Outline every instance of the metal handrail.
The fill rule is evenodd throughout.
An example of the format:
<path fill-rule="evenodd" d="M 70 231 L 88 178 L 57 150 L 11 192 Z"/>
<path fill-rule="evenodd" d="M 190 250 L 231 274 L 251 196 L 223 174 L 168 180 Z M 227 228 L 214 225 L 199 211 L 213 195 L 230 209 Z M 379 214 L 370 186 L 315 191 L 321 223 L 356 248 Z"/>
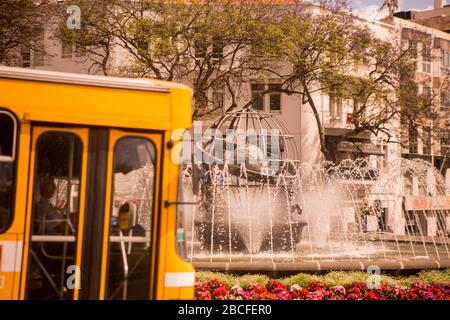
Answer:
<path fill-rule="evenodd" d="M 128 275 L 129 271 L 128 260 L 125 245 L 125 241 L 120 241 L 121 251 L 123 261 L 124 271 L 124 277 L 123 300 L 126 300 L 127 298 L 128 282 Z M 119 230 L 120 237 L 122 237 L 123 239 L 123 234 L 121 230 Z"/>

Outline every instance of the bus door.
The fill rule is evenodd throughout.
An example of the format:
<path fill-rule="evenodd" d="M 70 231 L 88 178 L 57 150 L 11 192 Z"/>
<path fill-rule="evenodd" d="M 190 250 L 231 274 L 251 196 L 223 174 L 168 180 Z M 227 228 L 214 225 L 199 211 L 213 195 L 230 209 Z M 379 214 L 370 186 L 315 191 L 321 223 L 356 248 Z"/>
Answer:
<path fill-rule="evenodd" d="M 157 242 L 157 218 L 160 176 L 162 135 L 119 131 L 105 128 L 58 128 L 34 126 L 32 130 L 32 140 L 28 199 L 21 293 L 21 299 L 147 299 L 155 297 L 156 267 L 155 261 Z"/>
<path fill-rule="evenodd" d="M 157 215 L 159 203 L 159 186 L 161 174 L 161 155 L 162 135 L 110 130 L 108 165 L 103 246 L 102 277 L 100 293 L 100 298 L 111 300 L 140 299 L 153 299 L 155 295 L 156 269 L 155 252 L 157 245 Z"/>
<path fill-rule="evenodd" d="M 21 297 L 28 299 L 77 299 L 79 292 L 79 282 L 82 253 L 82 240 L 83 228 L 88 148 L 88 129 L 78 128 L 67 128 L 34 126 L 32 130 L 32 139 L 29 183 L 25 242 L 21 291 Z"/>

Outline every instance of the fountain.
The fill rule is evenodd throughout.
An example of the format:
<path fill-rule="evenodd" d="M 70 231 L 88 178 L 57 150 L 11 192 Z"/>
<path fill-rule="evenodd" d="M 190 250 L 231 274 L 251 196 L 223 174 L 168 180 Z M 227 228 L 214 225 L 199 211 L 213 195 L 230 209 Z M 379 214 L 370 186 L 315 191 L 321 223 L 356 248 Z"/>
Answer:
<path fill-rule="evenodd" d="M 312 165 L 296 162 L 296 147 L 293 139 L 273 115 L 247 108 L 229 113 L 215 121 L 196 148 L 204 156 L 203 160 L 187 165 L 184 172 L 184 190 L 187 198 L 202 199 L 185 218 L 188 257 L 198 268 L 225 271 L 235 270 L 260 271 L 348 269 L 364 269 L 371 265 L 394 269 L 417 268 L 438 268 L 450 266 L 450 200 L 444 177 L 426 161 L 401 159 L 394 163 L 390 163 L 380 172 L 371 168 L 367 159 L 346 160 L 339 164 L 327 163 Z M 192 195 L 192 175 L 195 171 L 201 182 L 200 195 Z M 265 148 L 276 128 L 277 143 Z M 227 133 L 219 136 L 215 130 Z M 232 162 L 241 156 L 241 162 Z M 235 143 L 240 139 L 243 145 Z M 240 149 L 243 155 L 236 154 Z"/>

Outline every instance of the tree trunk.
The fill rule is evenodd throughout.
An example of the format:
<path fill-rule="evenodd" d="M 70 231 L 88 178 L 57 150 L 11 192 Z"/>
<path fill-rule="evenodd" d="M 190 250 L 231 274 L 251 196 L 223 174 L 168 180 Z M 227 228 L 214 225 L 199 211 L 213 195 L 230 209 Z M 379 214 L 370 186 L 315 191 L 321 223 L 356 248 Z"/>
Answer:
<path fill-rule="evenodd" d="M 332 158 L 328 149 L 325 142 L 325 134 L 320 117 L 320 115 L 318 111 L 314 101 L 308 88 L 305 84 L 303 87 L 304 88 L 304 92 L 307 98 L 307 100 L 314 114 L 318 130 L 320 142 L 321 150 L 324 155 L 326 160 L 328 161 L 332 161 Z"/>

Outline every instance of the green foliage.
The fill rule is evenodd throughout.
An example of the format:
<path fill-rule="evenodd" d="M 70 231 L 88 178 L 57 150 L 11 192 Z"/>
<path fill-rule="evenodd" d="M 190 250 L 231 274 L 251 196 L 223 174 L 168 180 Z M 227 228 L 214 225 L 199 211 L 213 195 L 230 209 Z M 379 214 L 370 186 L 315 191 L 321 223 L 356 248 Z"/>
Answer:
<path fill-rule="evenodd" d="M 304 273 L 303 273 L 283 279 L 282 280 L 283 284 L 287 286 L 291 286 L 295 284 L 297 284 L 301 286 L 305 286 L 307 284 L 311 282 L 320 281 L 321 277 L 316 275 Z"/>
<path fill-rule="evenodd" d="M 222 281 L 230 287 L 236 285 L 236 278 L 233 276 L 229 274 L 211 272 L 207 271 L 201 271 L 196 273 L 196 277 L 197 281 L 204 283 L 208 282 L 210 280 L 216 279 Z"/>
<path fill-rule="evenodd" d="M 269 277 L 265 275 L 253 275 L 249 274 L 247 275 L 241 276 L 236 279 L 236 283 L 242 287 L 244 287 L 251 283 L 258 284 L 264 285 L 268 283 Z"/>
<path fill-rule="evenodd" d="M 345 271 L 334 271 L 324 275 L 320 275 L 305 273 L 300 273 L 296 275 L 279 279 L 283 284 L 289 287 L 295 284 L 304 286 L 312 282 L 321 281 L 326 283 L 330 286 L 340 285 L 347 286 L 357 282 L 367 282 L 367 275 L 365 272 L 357 271 L 343 272 Z M 413 282 L 422 281 L 432 284 L 439 284 L 450 283 L 450 269 L 441 271 L 437 270 L 425 270 L 420 272 L 416 275 L 406 276 L 393 276 L 385 274 L 381 276 L 381 283 L 391 287 L 402 286 L 411 286 Z M 244 287 L 251 283 L 261 284 L 265 285 L 270 278 L 266 275 L 254 274 L 249 274 L 241 276 L 234 276 L 230 274 L 208 272 L 206 271 L 197 272 L 197 280 L 203 283 L 215 279 L 221 280 L 231 287 L 237 285 Z"/>

